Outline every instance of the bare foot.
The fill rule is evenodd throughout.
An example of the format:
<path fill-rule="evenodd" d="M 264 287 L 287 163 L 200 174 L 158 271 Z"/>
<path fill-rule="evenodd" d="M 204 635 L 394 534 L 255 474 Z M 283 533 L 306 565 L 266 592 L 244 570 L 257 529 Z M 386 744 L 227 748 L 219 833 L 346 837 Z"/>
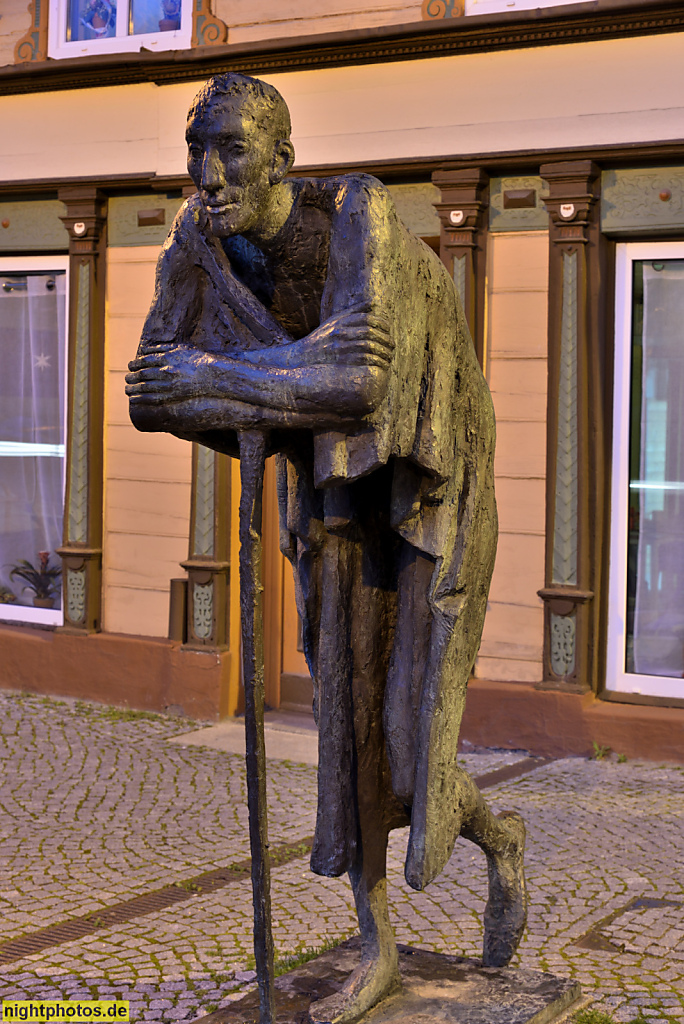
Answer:
<path fill-rule="evenodd" d="M 509 963 L 520 942 L 526 922 L 528 901 L 524 875 L 523 862 L 526 831 L 523 820 L 516 812 L 505 811 L 497 816 L 505 823 L 506 830 L 512 835 L 510 841 L 500 853 L 488 855 L 489 896 L 484 915 L 484 926 L 483 965 L 489 967 L 503 967 Z"/>
<path fill-rule="evenodd" d="M 392 955 L 378 959 L 363 958 L 360 965 L 353 971 L 344 984 L 341 990 L 333 995 L 312 1004 L 309 1009 L 309 1024 L 352 1024 L 357 1021 L 376 1004 L 399 989 L 401 985 L 396 947 Z"/>

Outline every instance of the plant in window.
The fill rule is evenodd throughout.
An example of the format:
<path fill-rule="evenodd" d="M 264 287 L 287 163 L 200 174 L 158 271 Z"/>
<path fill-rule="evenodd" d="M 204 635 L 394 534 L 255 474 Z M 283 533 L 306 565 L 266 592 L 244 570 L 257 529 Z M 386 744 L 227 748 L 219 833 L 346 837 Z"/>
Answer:
<path fill-rule="evenodd" d="M 116 25 L 116 4 L 107 0 L 88 0 L 81 21 L 86 28 L 92 31 L 96 39 L 110 34 L 108 30 L 115 31 Z"/>
<path fill-rule="evenodd" d="M 24 558 L 12 566 L 9 575 L 12 580 L 19 579 L 24 581 L 24 590 L 30 590 L 34 592 L 33 602 L 34 606 L 51 608 L 54 604 L 54 600 L 59 592 L 61 572 L 61 565 L 50 565 L 50 552 L 41 550 L 38 554 L 39 561 L 37 567 Z"/>
<path fill-rule="evenodd" d="M 161 4 L 163 16 L 159 23 L 159 27 L 160 31 L 171 31 L 180 29 L 181 25 L 181 0 L 161 0 Z"/>

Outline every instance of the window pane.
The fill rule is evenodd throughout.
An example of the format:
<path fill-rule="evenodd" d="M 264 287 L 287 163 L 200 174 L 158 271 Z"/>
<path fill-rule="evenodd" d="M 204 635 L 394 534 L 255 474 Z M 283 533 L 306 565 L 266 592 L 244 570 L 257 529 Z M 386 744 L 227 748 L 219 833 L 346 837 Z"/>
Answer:
<path fill-rule="evenodd" d="M 60 564 L 55 552 L 62 539 L 65 447 L 64 441 L 65 276 L 63 272 L 0 275 L 0 357 L 3 369 L 0 379 L 0 613 L 2 604 L 34 605 L 34 596 L 42 596 L 29 586 L 29 580 L 11 574 L 13 566 L 23 571 L 24 560 L 40 573 L 41 553 L 49 553 L 49 568 Z M 60 606 L 59 578 L 54 578 L 53 585 L 44 574 L 37 584 L 45 583 L 56 608 Z"/>
<path fill-rule="evenodd" d="M 684 261 L 664 260 L 635 262 L 633 323 L 628 555 L 627 633 L 626 670 L 631 673 L 682 678 L 684 674 Z"/>
<path fill-rule="evenodd" d="M 135 34 L 154 33 L 178 30 L 181 26 L 181 0 L 131 0 L 129 34 Z"/>
<path fill-rule="evenodd" d="M 112 38 L 116 36 L 116 0 L 69 0 L 67 23 L 67 41 L 95 40 L 103 38 Z"/>

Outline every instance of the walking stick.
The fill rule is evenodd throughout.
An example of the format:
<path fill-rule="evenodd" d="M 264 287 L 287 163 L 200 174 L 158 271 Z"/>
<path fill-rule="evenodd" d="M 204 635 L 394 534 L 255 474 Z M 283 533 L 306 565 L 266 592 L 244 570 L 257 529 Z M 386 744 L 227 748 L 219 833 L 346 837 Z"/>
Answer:
<path fill-rule="evenodd" d="M 271 926 L 270 865 L 268 848 L 264 727 L 264 687 L 263 622 L 261 602 L 262 516 L 262 502 L 266 444 L 266 434 L 255 429 L 238 433 L 241 477 L 240 520 L 240 592 L 243 674 L 245 702 L 246 764 L 254 918 L 254 948 L 260 999 L 260 1024 L 273 1024 L 275 1017 L 274 966 L 274 950 Z"/>

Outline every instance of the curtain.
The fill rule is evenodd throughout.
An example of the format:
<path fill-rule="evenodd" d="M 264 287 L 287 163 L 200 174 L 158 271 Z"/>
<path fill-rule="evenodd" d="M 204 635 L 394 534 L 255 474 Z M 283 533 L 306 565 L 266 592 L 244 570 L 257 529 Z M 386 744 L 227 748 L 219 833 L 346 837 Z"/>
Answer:
<path fill-rule="evenodd" d="M 639 369 L 638 338 L 634 349 L 633 372 L 636 376 L 633 395 L 640 393 L 640 409 L 638 400 L 632 403 L 632 444 L 639 447 L 632 454 L 631 506 L 638 511 L 632 522 L 630 543 L 635 550 L 633 653 L 633 671 L 640 674 L 681 678 L 684 674 L 684 264 L 680 260 L 643 263 L 643 320 L 641 365 Z"/>
<path fill-rule="evenodd" d="M 65 312 L 65 276 L 63 272 L 3 274 L 0 278 L 0 585 L 0 602 L 15 595 L 14 604 L 32 605 L 33 593 L 18 579 L 12 580 L 9 575 L 12 566 L 24 558 L 37 567 L 40 552 L 50 551 L 52 565 L 59 561 L 54 552 L 62 540 L 65 456 L 65 404 L 64 400 L 66 335 Z M 59 593 L 54 607 L 60 607 Z"/>

